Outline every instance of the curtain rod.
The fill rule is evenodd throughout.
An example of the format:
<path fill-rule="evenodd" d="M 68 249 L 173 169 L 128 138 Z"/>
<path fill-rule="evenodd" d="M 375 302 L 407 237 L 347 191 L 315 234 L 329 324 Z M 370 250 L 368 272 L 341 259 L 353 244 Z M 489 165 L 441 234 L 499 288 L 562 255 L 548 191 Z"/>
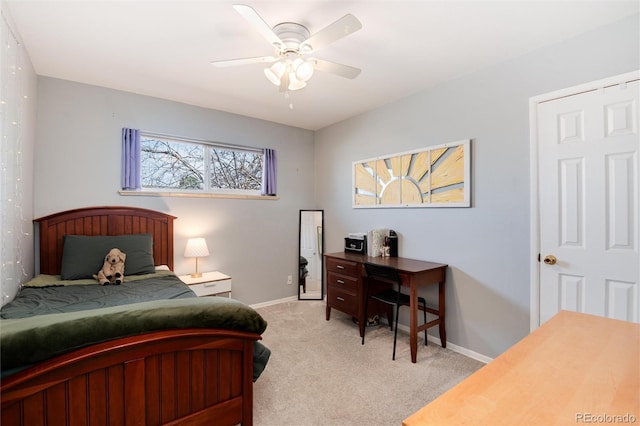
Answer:
<path fill-rule="evenodd" d="M 159 133 L 140 130 L 140 133 L 146 136 L 156 137 L 161 138 L 173 139 L 179 141 L 186 141 L 190 142 L 201 143 L 218 147 L 232 149 L 241 149 L 241 150 L 259 153 L 263 153 L 263 148 L 258 148 L 245 146 L 226 143 L 219 142 L 187 137 L 177 136 Z"/>

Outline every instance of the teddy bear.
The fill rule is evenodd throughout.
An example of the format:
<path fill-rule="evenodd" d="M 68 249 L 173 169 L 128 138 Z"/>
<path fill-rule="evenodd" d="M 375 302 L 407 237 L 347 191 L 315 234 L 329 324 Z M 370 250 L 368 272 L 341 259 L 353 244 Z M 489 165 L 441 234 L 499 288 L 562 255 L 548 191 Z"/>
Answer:
<path fill-rule="evenodd" d="M 95 275 L 93 275 L 94 279 L 98 280 L 101 285 L 108 285 L 112 283 L 119 286 L 124 280 L 124 263 L 127 255 L 117 248 L 112 248 L 106 256 L 104 262 L 102 269 Z"/>

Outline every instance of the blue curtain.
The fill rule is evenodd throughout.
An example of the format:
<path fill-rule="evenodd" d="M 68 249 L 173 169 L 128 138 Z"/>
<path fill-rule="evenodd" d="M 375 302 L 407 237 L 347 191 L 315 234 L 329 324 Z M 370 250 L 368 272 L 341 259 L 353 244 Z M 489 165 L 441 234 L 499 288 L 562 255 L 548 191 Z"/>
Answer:
<path fill-rule="evenodd" d="M 277 168 L 276 151 L 272 149 L 264 149 L 263 153 L 264 157 L 263 173 L 262 178 L 262 195 L 276 195 L 277 181 Z"/>
<path fill-rule="evenodd" d="M 122 128 L 122 177 L 121 181 L 123 190 L 137 190 L 141 189 L 140 174 L 140 130 L 136 129 Z"/>

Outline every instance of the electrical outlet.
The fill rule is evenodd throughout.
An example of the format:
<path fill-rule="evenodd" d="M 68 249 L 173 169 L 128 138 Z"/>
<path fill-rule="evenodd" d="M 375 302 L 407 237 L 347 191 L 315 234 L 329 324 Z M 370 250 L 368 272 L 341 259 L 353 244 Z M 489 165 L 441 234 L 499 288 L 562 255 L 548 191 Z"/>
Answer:
<path fill-rule="evenodd" d="M 287 279 L 287 284 L 291 285 L 293 282 L 292 277 L 290 274 Z"/>

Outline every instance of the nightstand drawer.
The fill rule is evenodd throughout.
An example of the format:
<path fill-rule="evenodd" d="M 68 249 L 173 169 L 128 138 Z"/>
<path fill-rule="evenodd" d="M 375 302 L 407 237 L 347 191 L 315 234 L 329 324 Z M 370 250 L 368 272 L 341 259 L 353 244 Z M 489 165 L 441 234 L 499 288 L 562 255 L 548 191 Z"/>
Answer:
<path fill-rule="evenodd" d="M 196 295 L 200 296 L 204 296 L 215 295 L 215 294 L 231 292 L 232 289 L 231 280 L 226 280 L 216 281 L 190 285 L 189 287 Z"/>
<path fill-rule="evenodd" d="M 208 296 L 226 293 L 227 297 L 231 297 L 232 285 L 231 277 L 220 272 L 216 271 L 202 273 L 201 276 L 195 277 L 188 275 L 183 275 L 179 277 L 197 296 Z"/>

